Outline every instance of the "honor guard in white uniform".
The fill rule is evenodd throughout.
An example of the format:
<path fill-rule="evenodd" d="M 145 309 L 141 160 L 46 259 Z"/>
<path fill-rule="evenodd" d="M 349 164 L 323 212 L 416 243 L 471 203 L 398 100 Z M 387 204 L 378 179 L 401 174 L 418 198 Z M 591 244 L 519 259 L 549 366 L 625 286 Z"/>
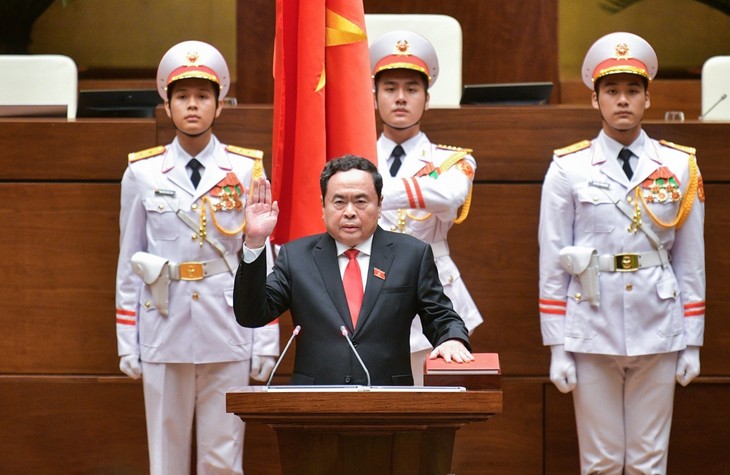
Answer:
<path fill-rule="evenodd" d="M 378 140 L 378 167 L 384 179 L 382 212 L 379 223 L 384 229 L 409 234 L 431 244 L 442 284 L 456 311 L 463 319 L 470 333 L 484 321 L 450 255 L 447 239 L 448 230 L 456 223 L 461 223 L 468 214 L 476 163 L 469 149 L 433 144 L 420 129 L 420 121 L 428 106 L 428 90 L 438 78 L 438 59 L 433 46 L 421 35 L 407 30 L 396 30 L 387 33 L 374 41 L 370 48 L 370 56 L 375 92 L 375 105 L 383 126 L 383 131 Z M 411 330 L 412 369 L 416 386 L 423 384 L 424 360 L 432 348 L 422 331 L 420 319 L 414 318 Z"/>
<path fill-rule="evenodd" d="M 225 395 L 232 386 L 249 384 L 249 376 L 261 381 L 267 380 L 279 350 L 279 332 L 277 324 L 254 330 L 238 326 L 232 307 L 232 293 L 242 245 L 245 197 L 253 180 L 263 175 L 262 152 L 223 144 L 212 134 L 212 125 L 220 113 L 231 79 L 223 56 L 212 45 L 190 40 L 173 46 L 162 58 L 156 79 L 166 112 L 176 128 L 176 137 L 171 144 L 131 154 L 121 185 L 120 242 L 116 292 L 116 324 L 121 371 L 135 379 L 142 377 L 143 383 L 151 474 L 190 474 L 193 425 L 196 433 L 197 474 L 243 474 L 243 424 L 239 417 L 226 412 Z"/>
<path fill-rule="evenodd" d="M 606 35 L 594 43 L 583 60 L 583 81 L 592 92 L 592 104 L 602 117 L 602 130 L 596 138 L 556 150 L 543 184 L 539 231 L 540 257 L 540 313 L 543 342 L 552 349 L 550 379 L 561 392 L 573 392 L 582 474 L 665 474 L 676 380 L 684 386 L 700 373 L 699 348 L 703 343 L 705 305 L 704 192 L 694 148 L 652 139 L 640 128 L 643 114 L 650 105 L 648 86 L 658 70 L 657 56 L 651 46 L 639 36 L 622 32 Z"/>

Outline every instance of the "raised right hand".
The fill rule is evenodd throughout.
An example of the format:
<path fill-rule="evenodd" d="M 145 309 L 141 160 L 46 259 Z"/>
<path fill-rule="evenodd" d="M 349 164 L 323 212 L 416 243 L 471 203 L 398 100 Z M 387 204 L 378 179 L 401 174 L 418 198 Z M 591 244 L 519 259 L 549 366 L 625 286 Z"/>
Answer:
<path fill-rule="evenodd" d="M 277 201 L 272 202 L 271 183 L 263 177 L 253 181 L 251 191 L 246 197 L 245 220 L 245 242 L 247 247 L 251 249 L 259 248 L 264 246 L 267 238 L 272 234 L 278 219 L 279 210 Z"/>

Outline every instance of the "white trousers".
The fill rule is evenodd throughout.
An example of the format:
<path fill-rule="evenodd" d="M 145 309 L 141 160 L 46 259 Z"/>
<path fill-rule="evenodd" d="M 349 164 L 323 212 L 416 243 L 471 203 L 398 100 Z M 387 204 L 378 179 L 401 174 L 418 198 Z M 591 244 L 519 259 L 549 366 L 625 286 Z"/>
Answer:
<path fill-rule="evenodd" d="M 578 382 L 573 394 L 581 463 L 581 474 L 618 475 L 657 475 L 666 473 L 667 456 L 671 425 L 675 384 L 675 374 L 678 352 L 632 357 L 574 353 Z"/>
<path fill-rule="evenodd" d="M 143 363 L 143 384 L 151 475 L 190 474 L 193 419 L 195 415 L 197 473 L 201 475 L 226 474 L 243 475 L 243 441 L 244 425 L 240 418 L 226 411 L 225 394 L 232 386 L 248 385 L 249 361 L 203 364 Z"/>

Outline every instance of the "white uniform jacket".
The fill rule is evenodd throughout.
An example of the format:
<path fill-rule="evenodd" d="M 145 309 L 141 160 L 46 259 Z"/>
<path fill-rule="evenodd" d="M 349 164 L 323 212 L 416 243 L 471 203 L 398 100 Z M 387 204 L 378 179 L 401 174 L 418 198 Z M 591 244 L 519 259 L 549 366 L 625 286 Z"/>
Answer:
<path fill-rule="evenodd" d="M 159 147 L 130 155 L 130 162 L 122 180 L 120 222 L 120 251 L 117 271 L 116 294 L 116 324 L 119 355 L 138 354 L 142 361 L 156 363 L 207 363 L 248 360 L 253 355 L 277 356 L 279 340 L 277 324 L 254 330 L 238 326 L 232 307 L 232 297 L 235 275 L 242 245 L 243 209 L 254 171 L 255 159 L 251 158 L 261 152 L 222 145 L 215 136 L 197 158 L 205 167 L 199 186 L 194 189 L 185 165 L 190 158 L 175 141 L 167 147 Z M 149 288 L 133 270 L 131 258 L 139 250 L 162 257 L 173 265 L 182 262 L 206 262 L 222 258 L 210 243 L 201 241 L 202 232 L 196 232 L 177 217 L 175 207 L 190 216 L 199 225 L 204 211 L 204 231 L 217 240 L 233 258 L 233 269 L 197 280 L 171 280 L 169 284 L 169 313 L 164 317 L 157 309 Z"/>
<path fill-rule="evenodd" d="M 388 160 L 396 144 L 382 135 L 378 141 L 378 167 L 384 179 L 382 212 L 379 225 L 386 230 L 410 234 L 432 245 L 440 279 L 446 294 L 452 301 L 454 308 L 464 321 L 470 333 L 484 320 L 460 276 L 459 271 L 449 254 L 447 235 L 458 216 L 459 209 L 469 197 L 477 163 L 467 150 L 432 144 L 423 132 L 413 138 L 401 144 L 406 154 L 396 177 L 390 176 Z M 413 352 L 432 348 L 422 332 L 420 319 L 415 318 L 411 330 L 411 348 Z M 445 170 L 436 170 L 454 156 L 459 159 Z"/>
<path fill-rule="evenodd" d="M 689 345 L 701 346 L 703 342 L 705 303 L 704 210 L 704 192 L 699 171 L 695 165 L 697 192 L 690 191 L 690 163 L 694 163 L 694 149 L 651 139 L 643 132 L 630 148 L 639 158 L 631 181 L 625 174 L 617 157 L 621 146 L 602 133 L 593 141 L 580 143 L 556 152 L 543 183 L 539 230 L 540 262 L 539 303 L 543 343 L 547 345 L 564 344 L 567 351 L 574 352 L 633 356 L 678 351 Z M 657 235 L 669 254 L 670 262 L 667 266 L 657 265 L 626 272 L 602 271 L 598 274 L 600 307 L 584 299 L 580 281 L 561 267 L 559 252 L 567 246 L 583 246 L 595 249 L 605 262 L 612 262 L 613 256 L 631 253 L 651 253 L 656 249 L 645 232 L 628 230 L 634 221 L 617 208 L 615 201 L 622 201 L 641 213 L 637 218 Z M 681 209 L 691 203 L 692 207 L 681 227 L 671 225 Z M 668 226 L 659 226 L 650 213 L 658 220 Z"/>

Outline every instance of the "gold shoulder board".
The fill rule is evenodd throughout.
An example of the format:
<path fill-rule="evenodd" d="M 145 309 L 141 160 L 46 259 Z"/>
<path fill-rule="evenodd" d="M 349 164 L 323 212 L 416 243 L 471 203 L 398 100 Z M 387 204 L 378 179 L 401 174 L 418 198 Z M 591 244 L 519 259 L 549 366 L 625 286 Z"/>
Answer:
<path fill-rule="evenodd" d="M 231 145 L 227 145 L 226 150 L 231 153 L 243 156 L 250 158 L 261 160 L 263 158 L 264 152 L 260 150 L 252 149 L 245 148 Z"/>
<path fill-rule="evenodd" d="M 128 155 L 128 162 L 130 163 L 160 155 L 166 150 L 165 146 L 157 146 L 155 147 L 136 152 L 130 153 Z"/>
<path fill-rule="evenodd" d="M 584 140 L 573 144 L 553 151 L 554 155 L 561 157 L 567 155 L 583 150 L 587 148 L 591 145 L 591 140 Z"/>
<path fill-rule="evenodd" d="M 685 146 L 677 144 L 664 140 L 659 140 L 660 144 L 665 146 L 671 148 L 684 152 L 691 155 L 695 155 L 697 150 L 693 147 Z"/>
<path fill-rule="evenodd" d="M 463 148 L 455 146 L 446 145 L 440 144 L 439 144 L 435 146 L 439 149 L 454 151 L 459 152 L 463 152 L 467 154 L 471 154 L 473 151 L 473 149 Z"/>

